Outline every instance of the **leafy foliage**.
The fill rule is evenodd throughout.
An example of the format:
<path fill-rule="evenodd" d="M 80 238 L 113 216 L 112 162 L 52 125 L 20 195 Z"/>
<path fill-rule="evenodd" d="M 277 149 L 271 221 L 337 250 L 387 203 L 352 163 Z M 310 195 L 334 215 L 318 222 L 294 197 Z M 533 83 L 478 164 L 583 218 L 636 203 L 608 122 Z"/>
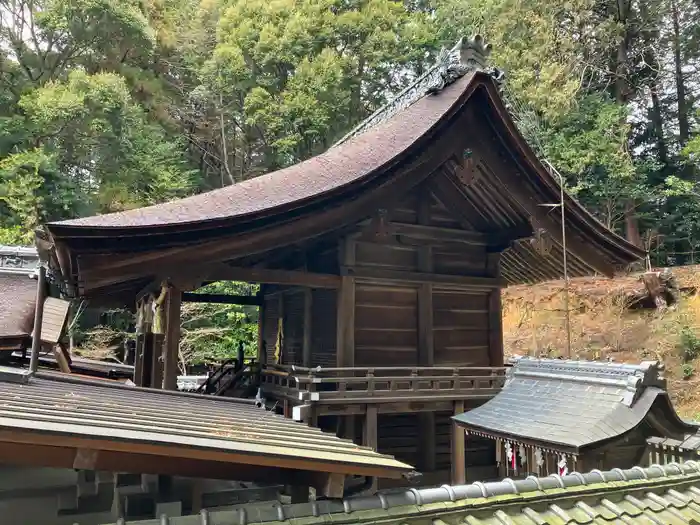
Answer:
<path fill-rule="evenodd" d="M 418 2 L 383 0 L 0 0 L 0 243 L 29 243 L 35 226 L 46 221 L 128 209 L 227 185 L 303 160 L 322 151 L 419 74 L 440 46 L 451 45 L 460 37 L 479 32 L 493 45 L 492 62 L 506 71 L 508 101 L 518 125 L 540 156 L 551 162 L 565 178 L 568 189 L 607 225 L 652 250 L 652 262 L 661 265 L 693 261 L 700 244 L 700 121 L 697 87 L 700 83 L 700 3 L 696 0 L 489 0 L 426 0 Z M 252 342 L 252 312 L 246 308 L 215 305 L 188 305 L 183 350 L 189 360 L 216 360 L 235 353 L 237 341 Z"/>

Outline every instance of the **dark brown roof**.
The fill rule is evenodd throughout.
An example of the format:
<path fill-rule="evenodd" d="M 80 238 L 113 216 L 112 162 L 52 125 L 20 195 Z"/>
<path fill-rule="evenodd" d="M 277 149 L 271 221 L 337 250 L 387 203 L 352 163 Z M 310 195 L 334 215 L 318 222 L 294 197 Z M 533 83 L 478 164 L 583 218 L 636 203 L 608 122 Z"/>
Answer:
<path fill-rule="evenodd" d="M 60 442 L 69 447 L 118 452 L 125 451 L 147 455 L 206 460 L 264 467 L 284 467 L 292 469 L 396 478 L 413 470 L 411 466 L 379 453 L 256 406 L 252 401 L 147 389 L 107 382 L 73 378 L 69 375 L 41 372 L 30 378 L 20 370 L 0 367 L 0 398 L 4 399 L 0 412 L 0 442 L 5 440 L 43 445 Z"/>
<path fill-rule="evenodd" d="M 36 280 L 32 279 L 27 275 L 17 274 L 0 274 L 0 339 L 13 339 L 31 336 L 33 324 L 34 308 L 36 294 Z"/>
<path fill-rule="evenodd" d="M 253 215 L 278 213 L 307 204 L 352 184 L 362 182 L 364 178 L 389 164 L 397 163 L 403 154 L 417 141 L 428 139 L 427 134 L 461 97 L 473 79 L 473 74 L 464 77 L 435 96 L 426 96 L 411 106 L 410 111 L 405 111 L 322 154 L 287 168 L 217 190 L 171 202 L 133 210 L 48 224 L 50 231 L 59 236 L 68 232 L 79 235 L 79 229 L 89 230 L 89 235 L 100 235 L 103 228 L 145 228 L 151 226 L 176 226 L 180 229 L 185 223 L 218 221 L 235 218 L 241 220 Z"/>
<path fill-rule="evenodd" d="M 389 196 L 412 190 L 418 178 L 408 169 L 412 160 L 428 159 L 422 172 L 426 177 L 441 165 L 440 146 L 465 133 L 491 153 L 492 159 L 479 159 L 482 176 L 469 186 L 456 181 L 454 189 L 449 191 L 450 209 L 475 215 L 471 225 L 476 231 L 491 232 L 503 229 L 529 227 L 532 219 L 555 239 L 548 253 L 538 253 L 528 238 L 505 250 L 501 266 L 504 279 L 511 283 L 533 282 L 562 277 L 563 250 L 556 241 L 561 232 L 558 216 L 540 206 L 559 202 L 559 183 L 528 147 L 503 104 L 497 84 L 489 73 L 468 73 L 442 89 L 414 99 L 324 153 L 297 165 L 222 189 L 168 203 L 113 214 L 48 224 L 48 244 L 62 245 L 63 261 L 51 263 L 65 276 L 76 278 L 82 294 L 123 283 L 124 292 L 145 286 L 139 279 L 151 280 L 156 267 L 200 262 L 200 247 L 216 245 L 218 262 L 291 245 L 334 231 L 366 217 L 349 217 L 352 202 L 385 201 Z M 615 269 L 640 259 L 646 253 L 607 229 L 570 196 L 566 197 L 568 271 L 571 277 L 602 273 L 610 276 Z M 323 212 L 334 218 L 320 221 L 316 219 Z M 294 222 L 297 233 L 290 235 L 288 224 Z M 125 255 L 117 261 L 111 256 L 117 252 Z M 225 252 L 232 240 L 239 244 Z M 397 184 L 390 191 L 387 180 Z M 472 131 L 477 122 L 480 131 Z"/>

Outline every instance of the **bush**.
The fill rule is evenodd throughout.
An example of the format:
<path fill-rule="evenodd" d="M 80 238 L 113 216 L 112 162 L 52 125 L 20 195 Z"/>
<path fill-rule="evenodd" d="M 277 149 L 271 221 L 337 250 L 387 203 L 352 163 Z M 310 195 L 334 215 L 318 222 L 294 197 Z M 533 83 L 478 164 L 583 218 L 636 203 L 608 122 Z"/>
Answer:
<path fill-rule="evenodd" d="M 683 379 L 687 380 L 691 378 L 694 374 L 695 370 L 694 366 L 688 363 L 687 363 L 682 366 L 682 371 Z"/>
<path fill-rule="evenodd" d="M 680 338 L 680 349 L 682 353 L 683 362 L 687 363 L 700 356 L 700 339 L 690 327 L 685 326 L 681 329 Z"/>

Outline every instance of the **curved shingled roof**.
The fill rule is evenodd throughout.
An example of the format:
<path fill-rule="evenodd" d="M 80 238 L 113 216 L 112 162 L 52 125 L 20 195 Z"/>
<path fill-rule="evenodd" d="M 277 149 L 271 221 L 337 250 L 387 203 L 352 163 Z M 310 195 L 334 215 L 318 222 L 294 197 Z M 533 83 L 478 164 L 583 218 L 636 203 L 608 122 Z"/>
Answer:
<path fill-rule="evenodd" d="M 175 201 L 127 211 L 52 223 L 48 225 L 50 232 L 58 236 L 86 233 L 91 235 L 108 234 L 110 229 L 172 228 L 181 228 L 207 222 L 209 226 L 220 225 L 231 220 L 243 221 L 263 215 L 283 214 L 344 190 L 349 190 L 351 185 L 367 183 L 371 177 L 399 161 L 417 145 L 428 140 L 430 131 L 463 97 L 467 89 L 489 80 L 485 74 L 470 74 L 442 91 L 439 96 L 423 97 L 406 110 L 321 154 L 289 167 L 226 187 Z"/>
<path fill-rule="evenodd" d="M 87 288 L 103 286 L 97 276 L 108 266 L 116 281 L 127 283 L 168 262 L 179 265 L 199 261 L 199 249 L 236 238 L 238 244 L 227 259 L 218 251 L 219 261 L 256 253 L 313 238 L 366 218 L 353 203 L 383 202 L 398 192 L 409 192 L 419 181 L 410 169 L 412 162 L 423 161 L 424 179 L 445 162 L 444 145 L 465 134 L 494 154 L 476 167 L 484 174 L 471 188 L 456 182 L 452 206 L 455 210 L 473 208 L 483 219 L 481 226 L 473 225 L 477 231 L 487 232 L 534 222 L 535 231 L 544 230 L 556 240 L 562 229 L 556 214 L 549 214 L 540 206 L 559 202 L 560 185 L 534 154 L 518 131 L 503 102 L 495 76 L 484 69 L 484 55 L 487 49 L 479 38 L 442 53 L 436 65 L 337 144 L 324 153 L 293 166 L 227 187 L 176 201 L 134 210 L 47 224 L 50 240 L 63 255 L 59 266 L 64 276 L 74 276 Z M 590 275 L 595 272 L 611 275 L 614 269 L 642 258 L 646 253 L 610 231 L 585 210 L 577 201 L 566 195 L 567 246 L 570 276 Z M 561 277 L 563 250 L 555 241 L 548 253 L 540 253 L 526 240 L 506 250 L 502 261 L 503 276 L 511 283 L 533 282 Z M 477 119 L 479 130 L 464 125 Z M 124 254 L 118 262 L 110 258 L 113 253 Z M 290 223 L 295 222 L 295 231 L 290 235 Z M 249 247 L 254 236 L 256 240 L 255 249 Z"/>

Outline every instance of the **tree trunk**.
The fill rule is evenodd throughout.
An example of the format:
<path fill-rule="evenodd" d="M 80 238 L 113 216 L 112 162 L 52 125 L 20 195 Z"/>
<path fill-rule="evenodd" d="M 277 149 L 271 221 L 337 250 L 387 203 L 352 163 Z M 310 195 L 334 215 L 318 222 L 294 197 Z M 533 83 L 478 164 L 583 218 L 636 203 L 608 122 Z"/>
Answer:
<path fill-rule="evenodd" d="M 616 5 L 617 10 L 616 15 L 616 20 L 620 25 L 622 29 L 622 33 L 615 54 L 615 68 L 614 66 L 615 77 L 613 87 L 616 102 L 624 107 L 628 102 L 631 92 L 628 75 L 629 70 L 628 57 L 628 49 L 630 38 L 630 29 L 628 21 L 630 16 L 631 4 L 631 0 L 617 0 Z M 638 219 L 636 211 L 637 206 L 632 198 L 625 205 L 625 212 L 624 212 L 626 231 L 626 237 L 628 241 L 637 246 L 642 246 L 641 238 L 639 230 Z M 626 121 L 620 124 L 625 125 Z"/>
<path fill-rule="evenodd" d="M 680 146 L 683 147 L 687 144 L 690 136 L 689 111 L 685 83 L 682 69 L 683 63 L 682 64 L 681 41 L 679 12 L 677 0 L 672 0 L 671 4 L 673 27 L 673 38 L 674 66 L 678 113 L 679 139 Z"/>

